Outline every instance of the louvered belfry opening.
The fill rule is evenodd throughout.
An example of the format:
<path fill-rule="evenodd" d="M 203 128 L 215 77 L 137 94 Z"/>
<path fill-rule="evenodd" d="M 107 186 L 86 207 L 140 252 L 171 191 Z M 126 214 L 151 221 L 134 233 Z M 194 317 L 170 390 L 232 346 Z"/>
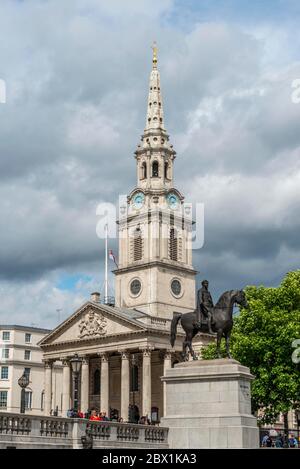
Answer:
<path fill-rule="evenodd" d="M 134 261 L 138 261 L 142 259 L 143 253 L 143 246 L 142 233 L 140 227 L 136 228 L 136 229 L 134 233 L 134 248 L 133 253 Z"/>
<path fill-rule="evenodd" d="M 177 261 L 178 259 L 178 242 L 177 233 L 175 228 L 171 228 L 170 230 L 169 247 L 169 256 L 171 260 Z"/>

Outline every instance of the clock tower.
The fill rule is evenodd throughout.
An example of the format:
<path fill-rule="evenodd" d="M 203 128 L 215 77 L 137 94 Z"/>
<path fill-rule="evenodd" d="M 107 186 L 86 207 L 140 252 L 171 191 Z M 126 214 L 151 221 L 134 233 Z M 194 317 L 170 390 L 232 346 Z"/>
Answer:
<path fill-rule="evenodd" d="M 149 87 L 146 126 L 135 154 L 137 173 L 137 184 L 119 209 L 118 231 L 119 235 L 119 268 L 115 271 L 116 279 L 116 306 L 134 308 L 154 316 L 172 319 L 174 311 L 181 312 L 192 311 L 195 307 L 195 271 L 192 265 L 192 221 L 190 204 L 185 204 L 183 195 L 174 186 L 173 168 L 176 155 L 164 126 L 163 107 L 159 72 L 157 66 L 157 49 L 154 44 Z"/>

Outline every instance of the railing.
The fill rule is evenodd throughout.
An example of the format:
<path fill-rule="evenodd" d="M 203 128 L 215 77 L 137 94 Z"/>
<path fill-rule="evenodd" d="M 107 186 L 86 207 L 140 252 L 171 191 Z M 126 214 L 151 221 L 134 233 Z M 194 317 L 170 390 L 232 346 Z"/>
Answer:
<path fill-rule="evenodd" d="M 31 420 L 30 418 L 11 415 L 0 415 L 0 434 L 5 434 L 14 435 L 12 434 L 20 435 L 29 434 L 31 431 Z"/>
<path fill-rule="evenodd" d="M 94 448 L 108 447 L 112 448 L 117 447 L 140 448 L 168 448 L 168 428 L 162 427 L 112 422 L 101 422 L 89 421 L 85 419 L 63 418 L 59 417 L 29 416 L 2 412 L 0 415 L 0 449 L 13 446 L 17 448 L 75 448 L 82 449 L 85 438 L 91 440 Z"/>

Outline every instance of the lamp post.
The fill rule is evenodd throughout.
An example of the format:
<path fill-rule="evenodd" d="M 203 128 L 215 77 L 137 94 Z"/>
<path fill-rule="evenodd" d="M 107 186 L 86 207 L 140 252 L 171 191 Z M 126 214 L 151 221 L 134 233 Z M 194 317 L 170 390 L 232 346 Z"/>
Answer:
<path fill-rule="evenodd" d="M 78 403 L 79 399 L 78 392 L 79 394 L 78 385 L 78 379 L 82 364 L 82 358 L 79 357 L 76 353 L 70 360 L 73 377 L 73 407 L 76 412 L 78 411 Z"/>
<path fill-rule="evenodd" d="M 20 409 L 20 413 L 25 413 L 25 389 L 28 385 L 29 383 L 29 379 L 28 374 L 24 371 L 22 375 L 18 380 L 18 384 L 21 388 L 21 398 Z"/>

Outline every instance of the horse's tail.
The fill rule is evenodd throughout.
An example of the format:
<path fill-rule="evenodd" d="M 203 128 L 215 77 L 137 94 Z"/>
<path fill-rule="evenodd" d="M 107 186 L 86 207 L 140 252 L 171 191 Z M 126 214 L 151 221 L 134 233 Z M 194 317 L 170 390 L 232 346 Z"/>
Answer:
<path fill-rule="evenodd" d="M 174 313 L 173 320 L 172 318 L 171 325 L 171 333 L 170 342 L 172 347 L 174 346 L 176 338 L 177 328 L 178 323 L 181 318 L 182 314 L 180 313 Z"/>

